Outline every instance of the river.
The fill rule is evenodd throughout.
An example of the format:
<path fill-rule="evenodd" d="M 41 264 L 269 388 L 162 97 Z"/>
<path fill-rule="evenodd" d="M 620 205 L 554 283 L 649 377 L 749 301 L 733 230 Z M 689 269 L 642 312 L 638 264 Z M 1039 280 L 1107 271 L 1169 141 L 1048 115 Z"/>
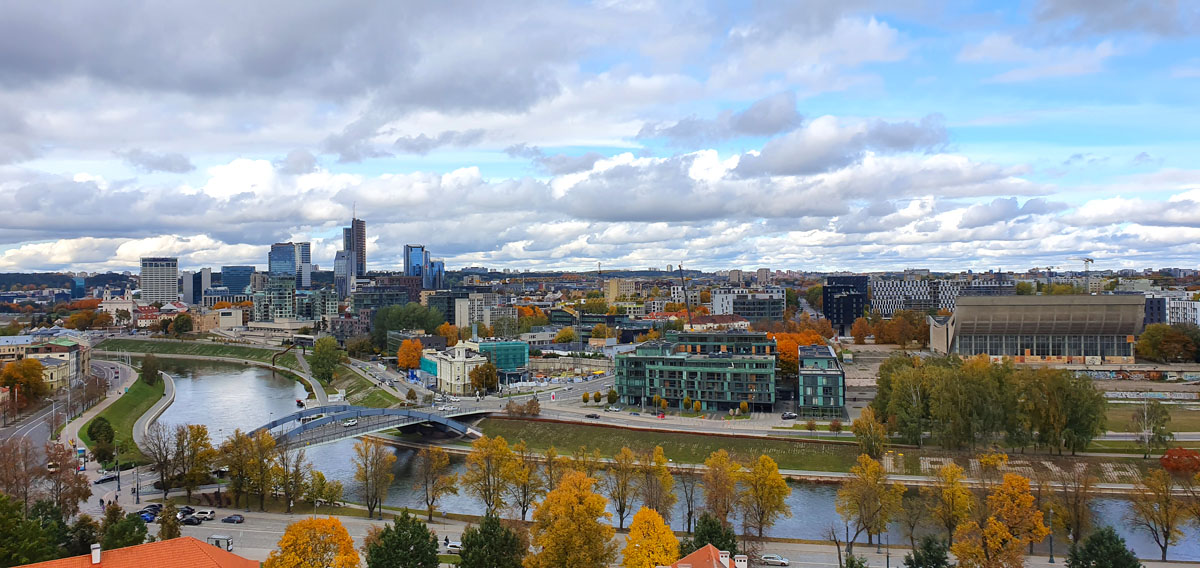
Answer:
<path fill-rule="evenodd" d="M 259 367 L 223 363 L 163 359 L 164 367 L 176 380 L 176 400 L 158 420 L 169 425 L 184 423 L 206 424 L 214 443 L 218 443 L 238 428 L 248 430 L 295 411 L 295 399 L 307 396 L 301 384 Z M 792 492 L 787 501 L 792 511 L 792 517 L 780 519 L 768 532 L 769 536 L 817 540 L 826 539 L 828 526 L 843 527 L 834 507 L 836 485 L 791 483 Z M 339 480 L 346 485 L 346 499 L 359 501 L 352 462 L 354 440 L 344 440 L 306 450 L 308 459 L 329 478 Z M 1093 505 L 1098 525 L 1112 524 L 1142 559 L 1158 559 L 1159 551 L 1147 534 L 1133 531 L 1124 518 L 1129 505 L 1123 498 L 1096 498 Z M 395 479 L 385 501 L 388 506 L 422 507 L 421 495 L 412 487 L 414 450 L 396 448 Z M 1200 532 L 1194 524 L 1186 527 L 1184 537 L 1170 550 L 1169 559 L 1200 561 Z M 441 505 L 446 511 L 480 515 L 481 507 L 477 500 L 464 493 L 445 497 Z M 680 501 L 672 518 L 672 526 L 682 530 L 685 521 L 684 508 Z M 899 526 L 892 526 L 889 542 L 902 543 L 906 541 Z M 451 456 L 451 468 L 460 474 L 464 467 L 463 457 Z M 1059 537 L 1055 553 L 1065 556 L 1067 545 Z"/>

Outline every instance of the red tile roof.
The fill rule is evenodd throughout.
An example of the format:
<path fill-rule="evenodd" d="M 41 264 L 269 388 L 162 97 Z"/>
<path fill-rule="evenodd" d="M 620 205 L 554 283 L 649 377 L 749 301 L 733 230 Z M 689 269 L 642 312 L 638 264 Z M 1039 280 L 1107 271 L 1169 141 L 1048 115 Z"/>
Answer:
<path fill-rule="evenodd" d="M 240 557 L 219 547 L 208 544 L 192 537 L 181 537 L 169 540 L 144 544 L 123 548 L 102 551 L 100 564 L 92 565 L 90 554 L 27 565 L 27 568 L 145 568 L 161 566 L 186 566 L 190 568 L 258 568 L 261 563 Z"/>
<path fill-rule="evenodd" d="M 672 567 L 677 568 L 685 565 L 689 565 L 693 568 L 728 568 L 720 560 L 720 552 L 716 547 L 711 544 L 706 544 L 705 546 L 686 556 L 673 564 Z"/>

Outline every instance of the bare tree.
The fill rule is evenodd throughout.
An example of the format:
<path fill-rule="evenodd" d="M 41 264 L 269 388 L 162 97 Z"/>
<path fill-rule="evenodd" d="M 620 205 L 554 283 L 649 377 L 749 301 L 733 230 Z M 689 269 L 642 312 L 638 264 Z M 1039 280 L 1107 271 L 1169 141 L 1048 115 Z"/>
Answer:
<path fill-rule="evenodd" d="M 41 460 L 37 454 L 33 443 L 29 438 L 11 438 L 0 444 L 0 488 L 5 493 L 23 501 L 23 509 L 26 515 L 37 492 L 37 486 L 46 473 Z"/>
<path fill-rule="evenodd" d="M 311 465 L 306 459 L 306 455 L 303 449 L 294 450 L 285 445 L 276 445 L 275 450 L 275 471 L 273 477 L 281 490 L 286 502 L 286 512 L 291 514 L 294 501 L 304 494 L 307 488 L 307 482 Z"/>
<path fill-rule="evenodd" d="M 1078 545 L 1084 535 L 1091 532 L 1093 517 L 1091 502 L 1095 493 L 1095 485 L 1098 480 L 1087 463 L 1077 463 L 1069 470 L 1064 470 L 1057 476 L 1058 488 L 1055 500 L 1055 517 L 1065 528 L 1073 544 Z"/>
<path fill-rule="evenodd" d="M 701 476 L 695 464 L 681 464 L 676 467 L 676 480 L 679 485 L 680 492 L 684 501 L 686 517 L 686 529 L 688 533 L 692 532 L 695 513 L 696 499 L 696 489 L 699 483 Z"/>
<path fill-rule="evenodd" d="M 78 471 L 79 461 L 73 450 L 59 444 L 51 442 L 45 445 L 46 461 L 57 465 L 53 468 L 47 467 L 47 479 L 50 496 L 63 513 L 64 517 L 68 518 L 72 517 L 79 512 L 79 503 L 89 498 L 93 494 L 87 477 Z"/>
<path fill-rule="evenodd" d="M 177 447 L 175 434 L 162 423 L 155 423 L 149 428 L 143 441 L 143 452 L 150 461 L 154 471 L 158 474 L 159 480 L 165 501 L 175 477 L 177 460 Z"/>

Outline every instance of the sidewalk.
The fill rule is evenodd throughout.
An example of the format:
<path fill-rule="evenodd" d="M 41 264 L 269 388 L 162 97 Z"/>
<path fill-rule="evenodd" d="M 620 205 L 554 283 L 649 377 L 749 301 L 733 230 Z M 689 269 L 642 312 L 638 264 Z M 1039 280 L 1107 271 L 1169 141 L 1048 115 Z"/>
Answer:
<path fill-rule="evenodd" d="M 175 383 L 173 378 L 167 372 L 161 372 L 161 377 L 164 382 L 164 395 L 134 423 L 132 434 L 135 445 L 140 449 L 144 449 L 144 440 L 148 432 L 148 429 L 152 422 L 158 418 L 175 400 Z"/>
<path fill-rule="evenodd" d="M 59 439 L 61 444 L 67 447 L 71 447 L 70 441 L 74 441 L 76 447 L 84 447 L 79 437 L 79 431 L 85 424 L 117 400 L 137 379 L 137 374 L 134 369 L 121 363 L 109 362 L 117 367 L 120 378 L 117 388 L 118 394 L 108 394 L 104 399 L 72 421 L 66 424 Z M 99 463 L 89 460 L 85 474 L 91 482 L 95 480 L 99 468 Z"/>

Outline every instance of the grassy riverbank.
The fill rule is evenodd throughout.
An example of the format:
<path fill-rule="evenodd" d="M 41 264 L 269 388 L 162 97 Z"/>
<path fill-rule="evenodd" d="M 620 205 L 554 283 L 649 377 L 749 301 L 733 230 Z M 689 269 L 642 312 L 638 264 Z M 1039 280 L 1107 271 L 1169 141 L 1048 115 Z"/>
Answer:
<path fill-rule="evenodd" d="M 368 379 L 343 364 L 335 368 L 333 380 L 331 386 L 334 390 L 341 389 L 346 389 L 346 399 L 348 403 L 373 408 L 387 408 L 397 405 L 401 402 L 398 398 L 386 391 L 376 386 Z"/>
<path fill-rule="evenodd" d="M 139 379 L 118 399 L 82 427 L 79 435 L 83 443 L 90 448 L 94 445 L 87 435 L 87 428 L 96 418 L 103 417 L 110 422 L 114 430 L 114 444 L 118 447 L 124 446 L 126 450 L 119 455 L 122 464 L 149 463 L 134 443 L 132 431 L 135 422 L 163 396 L 165 389 L 164 381 L 160 381 L 154 386 L 147 385 Z"/>
<path fill-rule="evenodd" d="M 155 341 L 120 338 L 109 338 L 97 345 L 96 350 L 121 351 L 161 354 L 174 354 L 242 359 L 266 363 L 271 363 L 272 356 L 277 352 L 271 349 L 250 347 L 238 345 L 190 341 Z M 294 355 L 289 353 L 279 358 L 277 362 L 280 366 L 299 370 L 300 366 Z"/>

